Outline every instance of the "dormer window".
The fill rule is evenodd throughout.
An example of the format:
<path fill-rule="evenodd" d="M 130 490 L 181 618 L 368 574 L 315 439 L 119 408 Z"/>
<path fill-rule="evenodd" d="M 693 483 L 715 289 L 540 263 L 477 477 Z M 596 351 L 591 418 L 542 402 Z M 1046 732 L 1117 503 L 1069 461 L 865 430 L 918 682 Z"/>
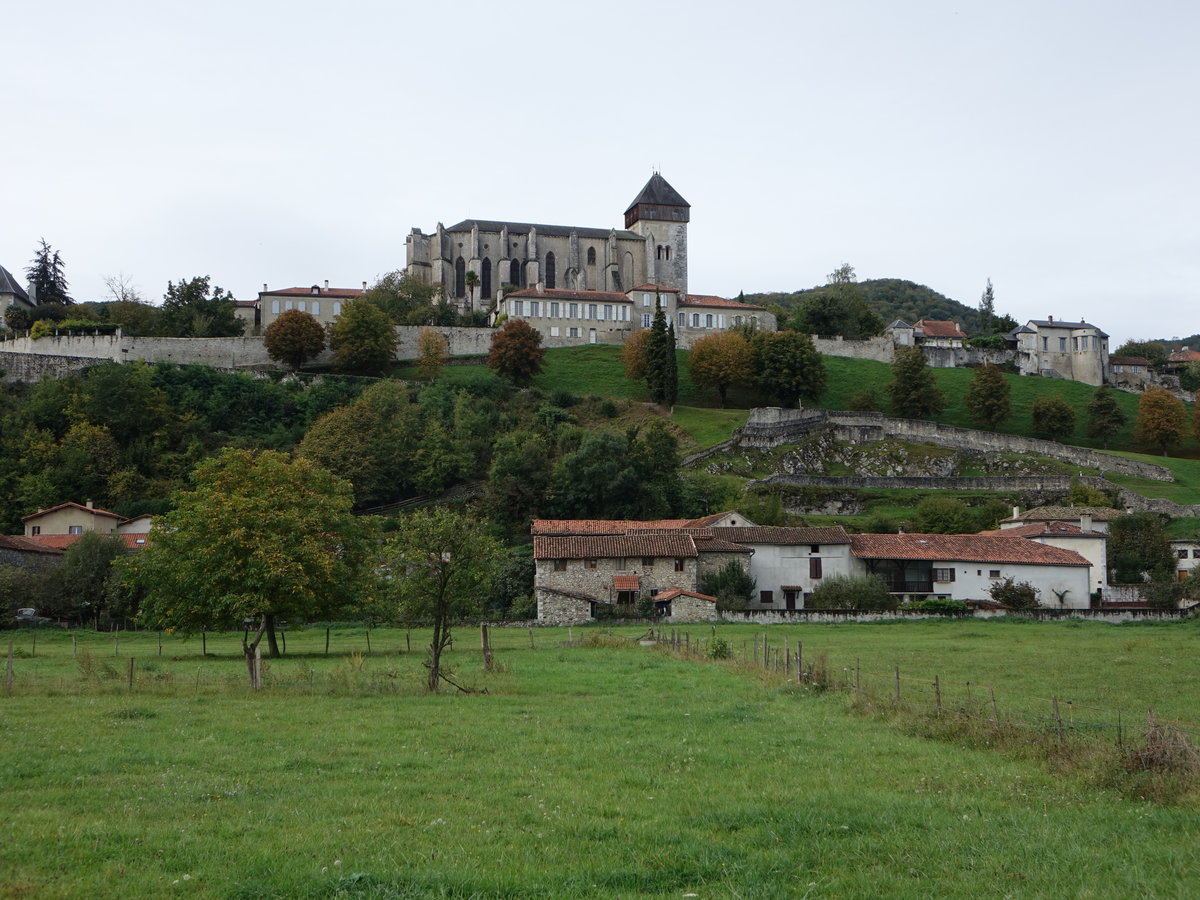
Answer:
<path fill-rule="evenodd" d="M 320 295 L 320 289 L 318 285 L 313 285 L 311 288 L 311 294 L 316 295 Z"/>

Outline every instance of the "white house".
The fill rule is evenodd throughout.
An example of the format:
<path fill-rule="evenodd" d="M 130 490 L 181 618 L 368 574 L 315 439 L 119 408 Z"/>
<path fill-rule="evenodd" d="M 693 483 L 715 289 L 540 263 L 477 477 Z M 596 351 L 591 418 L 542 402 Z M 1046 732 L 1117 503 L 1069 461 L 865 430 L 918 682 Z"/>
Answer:
<path fill-rule="evenodd" d="M 1182 580 L 1188 577 L 1192 572 L 1200 567 L 1200 538 L 1171 540 L 1170 543 L 1172 553 L 1176 560 L 1176 569 L 1177 577 Z"/>
<path fill-rule="evenodd" d="M 1086 530 L 1079 525 L 1062 521 L 1032 521 L 1025 524 L 1009 525 L 997 531 L 985 531 L 979 533 L 986 536 L 1018 536 L 1047 545 L 1077 552 L 1091 564 L 1092 591 L 1104 591 L 1107 587 L 1107 532 L 1090 527 Z M 1086 523 L 1087 515 L 1081 517 Z"/>

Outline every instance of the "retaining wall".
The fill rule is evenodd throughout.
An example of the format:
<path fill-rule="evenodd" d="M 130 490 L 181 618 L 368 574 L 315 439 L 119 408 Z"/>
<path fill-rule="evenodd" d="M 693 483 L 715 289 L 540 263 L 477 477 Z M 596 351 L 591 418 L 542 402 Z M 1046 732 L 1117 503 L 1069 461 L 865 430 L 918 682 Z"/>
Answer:
<path fill-rule="evenodd" d="M 1133 621 L 1180 620 L 1193 614 L 1188 610 L 1159 610 L 1147 609 L 1125 610 L 1086 609 L 1068 610 L 1046 610 L 1016 612 L 997 610 L 978 610 L 966 613 L 949 615 L 923 612 L 897 611 L 866 612 L 843 610 L 763 610 L 720 613 L 721 621 L 732 623 L 769 624 L 838 624 L 906 620 L 922 620 L 952 618 L 990 619 L 1011 616 L 1047 621 L 1063 619 L 1082 619 L 1116 624 Z"/>

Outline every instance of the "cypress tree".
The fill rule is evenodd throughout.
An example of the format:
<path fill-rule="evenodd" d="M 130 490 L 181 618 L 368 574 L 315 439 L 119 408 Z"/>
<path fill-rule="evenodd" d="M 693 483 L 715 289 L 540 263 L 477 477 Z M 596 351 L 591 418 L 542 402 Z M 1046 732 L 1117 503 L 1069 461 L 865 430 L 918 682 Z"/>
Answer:
<path fill-rule="evenodd" d="M 664 313 L 660 300 L 656 294 L 655 313 L 647 350 L 647 370 L 646 374 L 651 401 L 657 404 L 666 404 L 668 393 L 668 366 L 673 363 L 673 347 L 668 344 L 670 338 Z M 670 352 L 671 361 L 667 360 Z"/>
<path fill-rule="evenodd" d="M 664 355 L 663 404 L 669 407 L 673 407 L 677 401 L 678 391 L 678 373 L 676 349 L 676 338 L 672 322 L 667 325 L 667 336 Z"/>

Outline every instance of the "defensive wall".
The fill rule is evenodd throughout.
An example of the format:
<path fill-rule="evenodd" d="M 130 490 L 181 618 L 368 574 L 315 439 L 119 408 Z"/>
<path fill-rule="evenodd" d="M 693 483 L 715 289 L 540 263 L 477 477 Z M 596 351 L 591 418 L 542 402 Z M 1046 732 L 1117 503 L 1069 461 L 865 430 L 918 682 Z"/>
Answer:
<path fill-rule="evenodd" d="M 1069 446 L 1052 441 L 962 428 L 920 420 L 893 418 L 879 413 L 767 407 L 751 410 L 747 423 L 735 433 L 729 442 L 688 458 L 690 463 L 720 450 L 741 447 L 769 449 L 785 444 L 799 443 L 816 428 L 822 426 L 832 428 L 835 439 L 855 443 L 874 443 L 888 438 L 955 449 L 993 453 L 1023 453 L 1058 459 L 1083 467 L 1164 482 L 1174 481 L 1174 475 L 1166 468 L 1088 449 Z"/>

